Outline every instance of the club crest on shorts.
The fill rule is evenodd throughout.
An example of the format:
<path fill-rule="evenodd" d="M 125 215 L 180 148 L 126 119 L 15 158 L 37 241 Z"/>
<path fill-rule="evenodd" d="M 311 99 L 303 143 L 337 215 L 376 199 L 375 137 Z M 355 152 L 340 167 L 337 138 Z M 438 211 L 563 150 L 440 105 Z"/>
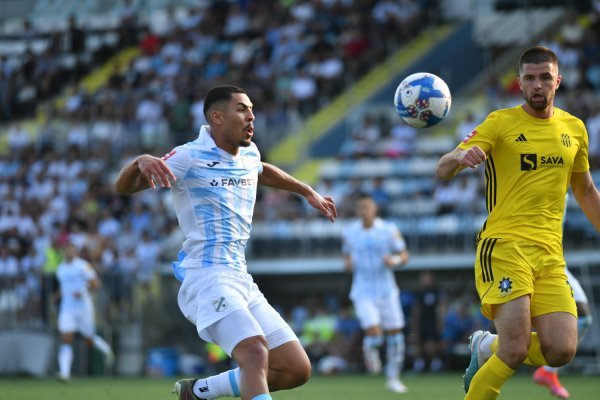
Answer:
<path fill-rule="evenodd" d="M 500 293 L 502 296 L 507 295 L 512 292 L 512 284 L 513 282 L 507 277 L 506 277 L 501 280 L 499 285 L 498 288 L 500 289 Z"/>
<path fill-rule="evenodd" d="M 225 310 L 227 306 L 226 300 L 225 297 L 220 297 L 220 298 L 213 300 L 212 303 L 214 307 L 217 312 L 221 312 Z"/>

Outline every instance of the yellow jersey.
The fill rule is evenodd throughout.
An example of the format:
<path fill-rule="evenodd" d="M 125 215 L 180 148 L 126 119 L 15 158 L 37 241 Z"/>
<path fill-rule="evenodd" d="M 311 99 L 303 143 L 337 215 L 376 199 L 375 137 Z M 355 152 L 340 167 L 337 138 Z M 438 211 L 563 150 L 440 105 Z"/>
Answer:
<path fill-rule="evenodd" d="M 519 107 L 498 110 L 492 113 L 457 146 L 463 150 L 477 145 L 488 155 L 485 164 L 487 218 L 477 237 L 478 241 L 485 238 L 522 239 L 538 244 L 554 254 L 562 254 L 562 222 L 565 206 L 565 196 L 569 186 L 572 172 L 585 172 L 589 170 L 587 131 L 582 121 L 566 112 L 555 107 L 553 117 L 546 119 L 534 118 Z"/>

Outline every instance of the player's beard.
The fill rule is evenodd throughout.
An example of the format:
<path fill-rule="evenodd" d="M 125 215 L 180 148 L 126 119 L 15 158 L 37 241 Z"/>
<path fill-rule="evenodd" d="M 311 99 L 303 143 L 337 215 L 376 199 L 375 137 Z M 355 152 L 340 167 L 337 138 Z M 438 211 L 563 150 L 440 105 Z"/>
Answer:
<path fill-rule="evenodd" d="M 243 139 L 239 142 L 239 146 L 242 147 L 249 147 L 251 144 L 251 138 L 249 139 Z"/>
<path fill-rule="evenodd" d="M 537 111 L 541 111 L 546 110 L 550 103 L 548 97 L 542 94 L 540 94 L 541 96 L 542 97 L 534 100 L 534 95 L 536 94 L 532 94 L 527 100 L 528 105 L 533 109 Z M 540 93 L 535 93 L 538 94 Z"/>

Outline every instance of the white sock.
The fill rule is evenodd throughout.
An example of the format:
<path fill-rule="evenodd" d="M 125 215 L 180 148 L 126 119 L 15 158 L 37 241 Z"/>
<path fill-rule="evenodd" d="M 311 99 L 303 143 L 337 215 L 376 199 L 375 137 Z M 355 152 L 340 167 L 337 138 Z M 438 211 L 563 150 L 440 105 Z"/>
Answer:
<path fill-rule="evenodd" d="M 202 399 L 210 400 L 222 397 L 240 397 L 240 369 L 236 368 L 207 378 L 199 379 L 193 384 L 193 391 L 196 396 Z"/>
<path fill-rule="evenodd" d="M 363 355 L 364 359 L 368 372 L 377 374 L 381 371 L 380 348 L 383 343 L 383 336 L 372 336 L 366 335 L 363 340 Z"/>
<path fill-rule="evenodd" d="M 401 333 L 386 336 L 386 357 L 387 361 L 385 369 L 386 369 L 386 375 L 388 379 L 398 379 L 401 372 L 404 361 L 405 349 L 404 335 Z"/>
<path fill-rule="evenodd" d="M 554 373 L 558 372 L 559 368 L 547 366 L 543 366 L 544 369 L 548 372 Z"/>
<path fill-rule="evenodd" d="M 71 344 L 60 344 L 58 356 L 59 372 L 60 376 L 64 378 L 70 378 L 70 375 L 73 357 L 73 349 Z"/>
<path fill-rule="evenodd" d="M 106 357 L 112 354 L 112 351 L 110 347 L 106 341 L 101 337 L 95 334 L 92 338 L 93 346 L 103 353 Z"/>
<path fill-rule="evenodd" d="M 496 339 L 497 335 L 495 334 L 487 334 L 481 341 L 479 347 L 480 354 L 483 356 L 486 361 L 490 358 L 492 354 L 491 348 L 492 342 Z"/>

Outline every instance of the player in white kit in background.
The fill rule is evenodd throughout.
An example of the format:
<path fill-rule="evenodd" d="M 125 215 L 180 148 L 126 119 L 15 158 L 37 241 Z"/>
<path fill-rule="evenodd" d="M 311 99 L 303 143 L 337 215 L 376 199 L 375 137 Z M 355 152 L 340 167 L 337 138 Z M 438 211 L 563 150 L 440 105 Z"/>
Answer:
<path fill-rule="evenodd" d="M 408 260 L 409 256 L 404 239 L 395 225 L 382 219 L 377 216 L 377 207 L 373 199 L 367 195 L 361 195 L 357 201 L 356 212 L 359 220 L 355 222 L 345 231 L 342 251 L 345 269 L 353 274 L 350 298 L 353 302 L 356 314 L 365 333 L 363 341 L 363 354 L 367 370 L 374 375 L 381 372 L 380 350 L 385 340 L 386 348 L 386 364 L 385 371 L 387 378 L 386 388 L 392 392 L 403 393 L 409 391 L 399 378 L 404 361 L 405 345 L 402 329 L 405 325 L 404 316 L 400 302 L 400 292 L 394 276 L 393 268 L 405 264 Z"/>
<path fill-rule="evenodd" d="M 100 285 L 96 272 L 87 261 L 78 256 L 78 249 L 72 244 L 68 244 L 65 248 L 64 260 L 59 264 L 56 274 L 59 284 L 61 298 L 58 317 L 58 327 L 61 337 L 61 342 L 58 353 L 58 362 L 59 366 L 58 379 L 63 382 L 70 381 L 73 356 L 73 349 L 72 344 L 76 333 L 80 334 L 86 339 L 86 343 L 98 349 L 104 354 L 106 365 L 110 367 L 114 361 L 114 355 L 109 345 L 99 336 L 95 334 L 95 317 L 93 300 L 90 292 L 97 289 Z"/>
<path fill-rule="evenodd" d="M 142 154 L 123 168 L 117 177 L 116 188 L 119 193 L 130 194 L 149 188 L 162 187 L 172 189 L 173 203 L 185 240 L 177 262 L 173 265 L 175 275 L 182 283 L 178 296 L 179 307 L 187 319 L 194 323 L 201 338 L 217 344 L 235 360 L 240 367 L 205 379 L 186 379 L 176 382 L 173 392 L 182 400 L 211 399 L 234 396 L 250 400 L 270 400 L 270 391 L 293 388 L 307 382 L 311 372 L 311 363 L 294 332 L 266 300 L 247 271 L 244 251 L 250 234 L 257 184 L 287 190 L 303 196 L 311 205 L 332 221 L 338 214 L 330 197 L 323 197 L 310 187 L 270 164 L 262 162 L 257 147 L 251 140 L 254 133 L 253 105 L 245 91 L 234 86 L 217 86 L 209 91 L 205 99 L 204 112 L 209 125 L 202 126 L 197 140 L 177 147 L 162 158 Z"/>

